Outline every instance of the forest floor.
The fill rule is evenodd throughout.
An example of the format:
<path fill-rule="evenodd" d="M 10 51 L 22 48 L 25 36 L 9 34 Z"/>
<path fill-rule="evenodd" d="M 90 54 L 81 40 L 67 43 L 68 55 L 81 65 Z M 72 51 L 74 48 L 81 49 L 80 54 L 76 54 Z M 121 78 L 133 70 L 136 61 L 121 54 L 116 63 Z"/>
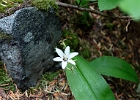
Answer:
<path fill-rule="evenodd" d="M 68 8 L 59 7 L 59 17 L 62 24 L 62 28 L 64 32 L 69 31 L 73 35 L 77 35 L 80 42 L 80 44 L 78 48 L 75 50 L 79 52 L 83 52 L 87 49 L 86 53 L 81 53 L 81 57 L 82 56 L 88 59 L 89 61 L 98 57 L 105 55 L 118 57 L 125 60 L 131 64 L 136 71 L 140 79 L 140 27 L 140 23 L 127 20 L 128 19 L 120 19 L 106 18 L 99 15 L 93 14 L 90 13 L 90 18 L 85 18 L 85 16 L 82 16 L 82 12 Z M 59 70 L 55 72 L 50 72 L 43 75 L 42 76 L 42 77 L 39 81 L 36 87 L 33 87 L 28 90 L 24 92 L 20 92 L 16 87 L 16 85 L 14 85 L 14 89 L 4 89 L 10 84 L 0 84 L 0 100 L 75 100 L 71 92 L 66 79 L 65 73 L 63 70 Z M 116 98 L 116 100 L 140 100 L 140 93 L 136 91 L 138 86 L 134 83 L 125 80 L 109 77 L 105 77 L 106 80 L 110 86 Z M 114 10 L 106 12 L 110 14 L 115 13 L 121 13 L 117 10 L 119 9 L 114 9 Z M 25 6 L 23 4 L 18 7 L 14 8 L 12 8 L 12 12 L 16 11 L 16 10 Z M 1 17 L 7 16 L 7 14 L 1 13 L 0 17 L 3 18 Z M 67 40 L 70 36 L 66 36 L 62 38 Z M 85 48 L 82 47 L 84 46 Z"/>

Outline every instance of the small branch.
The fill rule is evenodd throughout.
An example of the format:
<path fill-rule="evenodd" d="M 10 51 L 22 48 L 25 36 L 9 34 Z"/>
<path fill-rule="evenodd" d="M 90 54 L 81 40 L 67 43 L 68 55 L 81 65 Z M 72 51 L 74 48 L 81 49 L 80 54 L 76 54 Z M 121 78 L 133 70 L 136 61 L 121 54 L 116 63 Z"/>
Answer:
<path fill-rule="evenodd" d="M 123 19 L 131 19 L 131 17 L 127 16 L 121 16 L 113 14 L 112 16 L 108 15 L 97 10 L 87 9 L 89 8 L 84 8 L 73 5 L 60 2 L 55 2 L 58 6 L 62 6 L 63 7 L 75 9 L 80 11 L 84 11 L 93 13 L 106 17 L 114 18 Z"/>

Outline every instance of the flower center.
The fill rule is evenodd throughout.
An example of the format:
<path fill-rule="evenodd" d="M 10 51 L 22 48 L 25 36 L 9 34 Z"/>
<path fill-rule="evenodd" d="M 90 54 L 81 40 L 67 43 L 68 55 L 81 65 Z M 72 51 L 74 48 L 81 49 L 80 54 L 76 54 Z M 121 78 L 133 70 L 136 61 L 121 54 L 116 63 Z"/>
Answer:
<path fill-rule="evenodd" d="M 64 62 L 65 61 L 69 60 L 68 59 L 65 54 L 63 57 Z"/>

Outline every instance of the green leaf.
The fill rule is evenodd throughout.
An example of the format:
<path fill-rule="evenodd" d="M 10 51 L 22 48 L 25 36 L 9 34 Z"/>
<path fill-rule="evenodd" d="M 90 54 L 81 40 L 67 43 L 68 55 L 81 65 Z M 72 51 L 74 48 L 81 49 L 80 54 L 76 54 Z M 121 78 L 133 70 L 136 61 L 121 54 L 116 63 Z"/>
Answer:
<path fill-rule="evenodd" d="M 101 75 L 97 72 L 96 71 L 90 64 L 90 63 L 86 61 L 86 60 L 79 56 L 77 56 L 75 57 L 76 63 L 76 67 L 73 66 L 73 69 L 72 66 L 73 65 L 68 64 L 67 68 L 65 69 L 68 82 L 69 85 L 72 92 L 76 99 L 77 100 L 92 100 L 90 99 L 95 100 L 115 100 L 115 99 L 111 90 L 109 86 Z M 73 70 L 66 69 L 68 68 L 72 68 L 72 69 Z"/>
<path fill-rule="evenodd" d="M 80 6 L 84 6 L 90 2 L 87 0 L 76 0 L 76 1 Z"/>
<path fill-rule="evenodd" d="M 136 19 L 140 19 L 140 10 L 139 12 L 140 8 L 140 0 L 124 0 L 122 1 L 121 1 L 119 6 L 121 9 L 123 11 L 130 15 L 132 18 Z"/>
<path fill-rule="evenodd" d="M 105 10 L 110 10 L 118 6 L 118 5 L 120 1 L 121 0 L 98 0 L 98 4 L 100 11 Z"/>
<path fill-rule="evenodd" d="M 98 1 L 96 0 L 87 0 L 90 1 Z"/>
<path fill-rule="evenodd" d="M 139 82 L 139 81 L 138 77 L 136 73 L 130 64 L 123 60 L 119 58 L 108 56 L 104 56 L 99 58 L 98 58 L 92 61 L 90 64 L 101 74 L 114 77 L 128 80 L 134 82 L 138 84 Z"/>
<path fill-rule="evenodd" d="M 75 1 L 79 4 L 81 1 L 82 0 L 77 0 Z"/>

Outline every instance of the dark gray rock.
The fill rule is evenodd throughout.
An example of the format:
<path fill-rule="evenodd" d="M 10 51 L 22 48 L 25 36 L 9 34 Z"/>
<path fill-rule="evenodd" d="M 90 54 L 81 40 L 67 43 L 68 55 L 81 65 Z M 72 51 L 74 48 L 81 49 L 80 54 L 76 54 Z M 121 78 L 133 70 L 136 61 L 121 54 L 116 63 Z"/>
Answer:
<path fill-rule="evenodd" d="M 10 75 L 19 88 L 23 90 L 27 89 L 28 87 L 35 86 L 37 81 L 40 77 L 43 72 L 52 68 L 53 62 L 54 47 L 56 43 L 60 40 L 62 34 L 61 29 L 60 23 L 54 12 L 52 8 L 50 8 L 47 12 L 45 11 L 41 11 L 33 7 L 27 7 L 29 8 L 24 8 L 17 11 L 12 15 L 4 18 L 0 19 L 0 56 L 2 60 L 6 65 L 7 70 Z"/>

